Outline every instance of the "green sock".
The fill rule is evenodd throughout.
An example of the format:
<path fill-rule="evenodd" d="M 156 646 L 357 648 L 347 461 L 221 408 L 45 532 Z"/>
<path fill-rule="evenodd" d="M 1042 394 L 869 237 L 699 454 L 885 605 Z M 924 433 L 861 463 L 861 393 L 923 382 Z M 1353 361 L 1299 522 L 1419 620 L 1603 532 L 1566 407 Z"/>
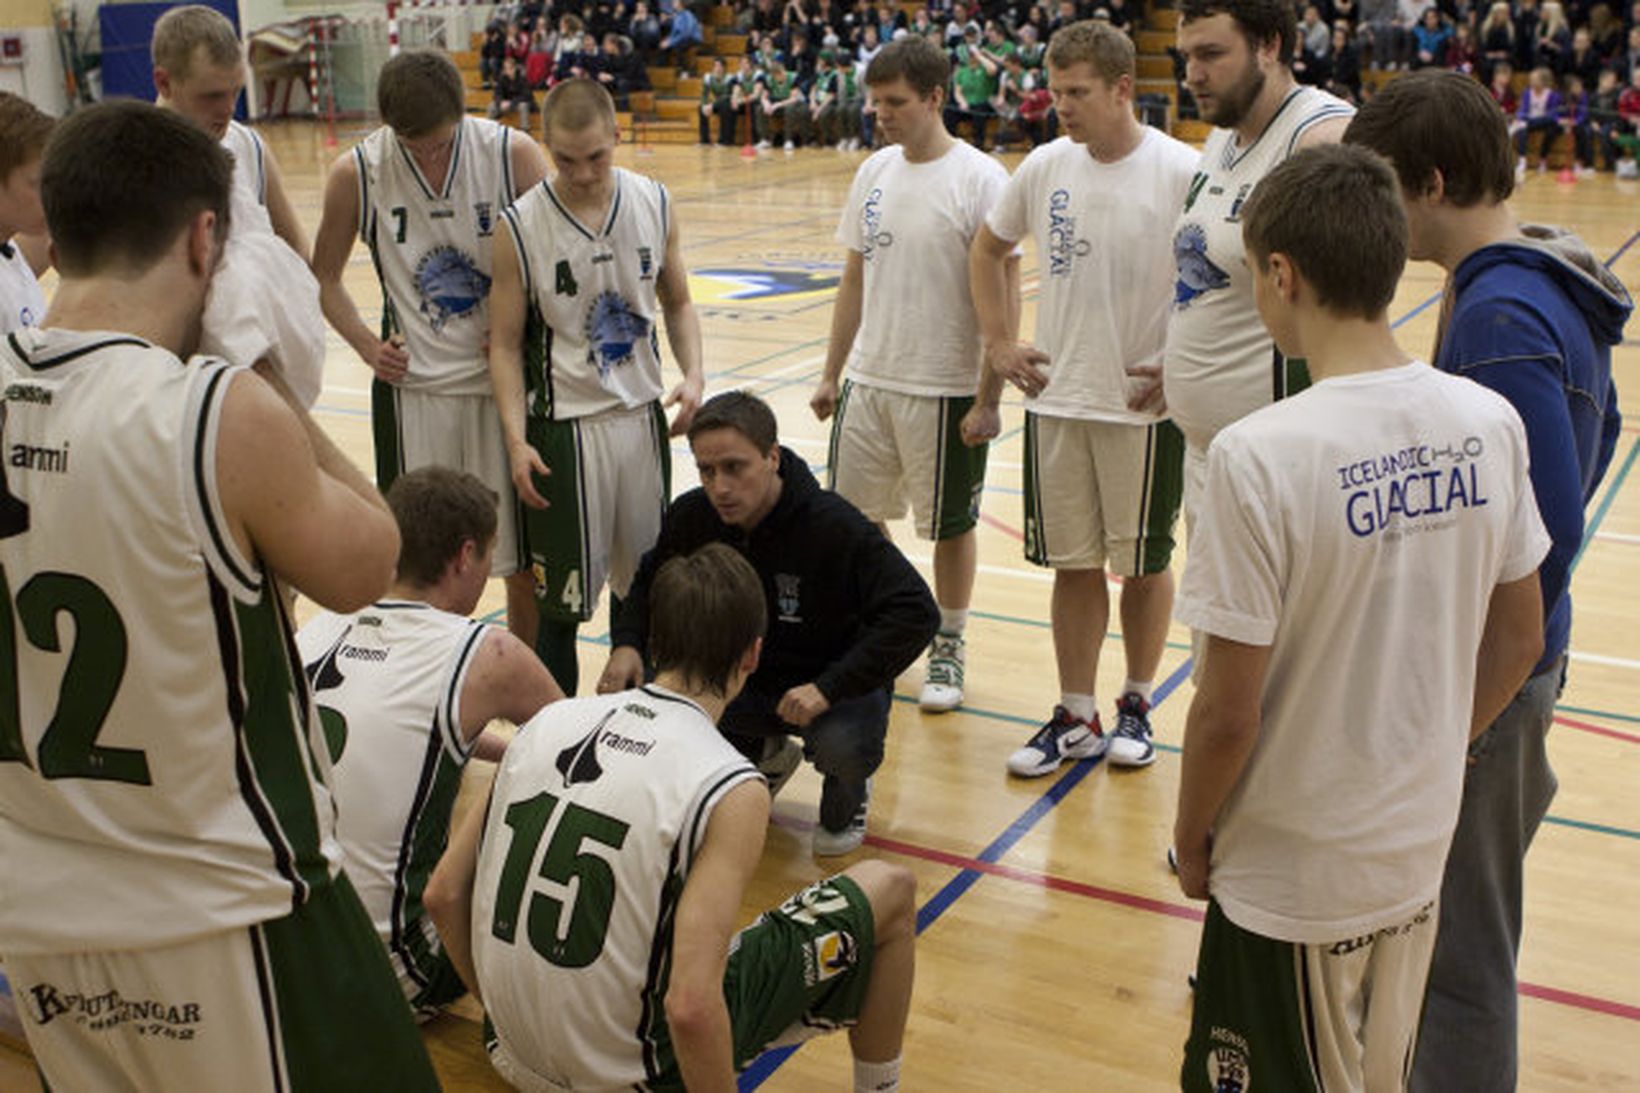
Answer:
<path fill-rule="evenodd" d="M 578 688 L 577 623 L 560 621 L 543 616 L 538 627 L 535 644 L 535 652 L 568 697 L 575 696 Z"/>

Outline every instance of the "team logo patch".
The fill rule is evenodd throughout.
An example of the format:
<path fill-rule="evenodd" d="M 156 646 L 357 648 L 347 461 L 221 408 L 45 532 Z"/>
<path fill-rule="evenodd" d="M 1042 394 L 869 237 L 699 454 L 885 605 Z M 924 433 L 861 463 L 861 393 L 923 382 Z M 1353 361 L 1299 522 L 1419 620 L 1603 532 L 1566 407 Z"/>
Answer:
<path fill-rule="evenodd" d="M 586 333 L 594 363 L 601 380 L 607 378 L 612 369 L 632 362 L 634 346 L 652 333 L 650 321 L 636 312 L 622 295 L 612 290 L 598 294 L 587 314 Z"/>
<path fill-rule="evenodd" d="M 724 267 L 692 270 L 689 275 L 691 296 L 699 306 L 707 306 L 778 300 L 783 303 L 796 303 L 819 299 L 834 291 L 840 280 L 840 274 L 831 269 L 784 269 Z"/>
<path fill-rule="evenodd" d="M 881 188 L 875 188 L 867 196 L 863 204 L 861 213 L 863 246 L 861 252 L 863 260 L 871 261 L 878 247 L 886 248 L 893 244 L 892 233 L 881 229 L 881 203 L 883 194 Z"/>
<path fill-rule="evenodd" d="M 654 271 L 653 253 L 651 248 L 647 246 L 638 246 L 637 251 L 640 269 L 640 278 L 644 280 L 652 279 Z"/>
<path fill-rule="evenodd" d="M 777 606 L 779 613 L 779 621 L 790 622 L 802 622 L 799 614 L 801 578 L 790 574 L 775 574 L 777 593 Z"/>
<path fill-rule="evenodd" d="M 1213 1093 L 1249 1093 L 1251 1086 L 1250 1053 L 1246 1039 L 1231 1030 L 1216 1026 L 1210 1032 L 1211 1045 L 1206 1060 L 1207 1074 Z"/>
<path fill-rule="evenodd" d="M 1174 251 L 1177 273 L 1174 304 L 1176 309 L 1185 309 L 1196 299 L 1208 292 L 1227 287 L 1231 281 L 1229 275 L 1212 262 L 1206 253 L 1207 247 L 1204 229 L 1198 223 L 1188 223 L 1174 237 Z"/>
<path fill-rule="evenodd" d="M 604 724 L 609 719 L 607 714 L 586 736 L 561 752 L 556 759 L 556 767 L 563 777 L 565 788 L 597 780 L 604 772 L 597 755 L 597 746 Z"/>
<path fill-rule="evenodd" d="M 451 318 L 467 315 L 484 302 L 490 288 L 491 278 L 479 269 L 473 259 L 455 246 L 446 245 L 434 248 L 421 258 L 413 272 L 420 299 L 420 311 L 436 332 L 441 330 Z"/>
<path fill-rule="evenodd" d="M 342 654 L 347 634 L 345 631 L 320 659 L 306 666 L 305 671 L 314 696 L 330 760 L 333 764 L 339 760 L 345 748 L 348 731 L 347 719 L 342 712 L 317 700 L 320 693 L 341 687 L 346 682 L 337 660 Z"/>
<path fill-rule="evenodd" d="M 805 961 L 807 986 L 811 987 L 835 977 L 853 967 L 857 961 L 856 943 L 852 936 L 846 932 L 834 931 L 821 935 L 810 943 L 809 959 Z"/>
<path fill-rule="evenodd" d="M 480 236 L 487 237 L 493 234 L 493 204 L 488 201 L 479 201 L 474 204 L 474 212 Z"/>

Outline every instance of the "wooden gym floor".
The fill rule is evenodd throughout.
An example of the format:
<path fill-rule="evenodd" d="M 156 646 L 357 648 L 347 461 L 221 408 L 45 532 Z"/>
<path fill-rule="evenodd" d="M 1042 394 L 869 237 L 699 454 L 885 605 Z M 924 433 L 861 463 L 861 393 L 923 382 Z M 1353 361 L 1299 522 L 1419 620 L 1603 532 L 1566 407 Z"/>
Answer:
<path fill-rule="evenodd" d="M 885 762 L 875 779 L 868 845 L 855 856 L 879 856 L 912 867 L 919 880 L 919 978 L 904 1052 L 907 1089 L 1125 1090 L 1176 1087 L 1202 906 L 1183 899 L 1164 862 L 1177 790 L 1177 752 L 1190 699 L 1188 634 L 1175 626 L 1159 677 L 1154 717 L 1160 760 L 1141 773 L 1080 764 L 1038 781 L 1009 779 L 1002 761 L 1047 715 L 1057 696 L 1047 612 L 1050 577 L 1022 560 L 1021 410 L 1017 396 L 1004 401 L 1003 437 L 992 448 L 980 533 L 980 573 L 969 630 L 967 705 L 951 715 L 923 716 L 914 705 L 921 665 L 900 680 Z M 1633 1065 L 1640 1032 L 1640 795 L 1640 644 L 1635 623 L 1640 548 L 1640 351 L 1627 344 L 1614 357 L 1627 423 L 1603 487 L 1589 510 L 1590 540 L 1575 571 L 1576 620 L 1570 677 L 1550 745 L 1561 788 L 1529 860 L 1526 927 L 1521 959 L 1521 1089 L 1640 1089 Z M 780 417 L 782 440 L 820 469 L 829 432 L 806 407 L 823 360 L 841 249 L 833 241 L 838 209 L 863 154 L 811 149 L 743 158 L 736 150 L 671 146 L 648 150 L 626 144 L 617 161 L 669 184 L 703 326 L 709 394 L 742 385 L 769 399 Z M 1534 173 L 1514 202 L 1521 218 L 1572 227 L 1640 294 L 1640 184 L 1601 177 L 1568 185 Z M 807 829 L 815 818 L 820 780 L 804 768 L 778 800 L 763 863 L 744 906 L 746 918 L 828 871 L 808 854 Z M 333 333 L 317 418 L 366 469 L 372 465 L 367 370 Z M 344 130 L 333 148 L 323 130 L 303 122 L 265 128 L 310 234 L 317 225 L 324 166 L 365 132 Z M 755 1065 L 741 1085 L 776 1090 L 847 1089 L 851 1080 L 846 1039 L 838 1035 Z M 471 1000 L 426 1029 L 436 1063 L 449 1089 L 502 1089 L 483 1055 Z M 1392 309 L 1405 348 L 1426 355 L 1433 335 L 1440 270 L 1410 266 Z M 582 630 L 582 689 L 589 692 L 608 650 L 602 613 Z M 362 246 L 347 275 L 369 323 L 379 315 L 379 290 Z M 1123 676 L 1119 642 L 1109 641 L 1100 666 L 1100 705 L 1108 707 Z M 16 1056 L 0 1057 L 0 1087 L 27 1089 L 31 1070 Z M 900 524 L 894 535 L 926 574 L 931 549 Z M 697 484 L 686 446 L 675 444 L 675 491 Z M 1027 332 L 1032 328 L 1036 257 L 1026 252 Z M 500 583 L 494 582 L 479 611 L 500 618 Z"/>

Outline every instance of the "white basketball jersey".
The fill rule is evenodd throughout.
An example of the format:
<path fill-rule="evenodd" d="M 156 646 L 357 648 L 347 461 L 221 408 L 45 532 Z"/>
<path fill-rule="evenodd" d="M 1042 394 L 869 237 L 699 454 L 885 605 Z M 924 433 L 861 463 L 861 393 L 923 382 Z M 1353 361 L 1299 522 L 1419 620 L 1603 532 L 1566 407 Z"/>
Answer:
<path fill-rule="evenodd" d="M 451 813 L 470 748 L 461 730 L 460 697 L 467 670 L 491 627 L 416 601 L 384 601 L 350 615 L 323 612 L 304 626 L 296 637 L 334 766 L 333 786 L 338 806 L 337 833 L 349 876 L 385 945 L 408 998 L 427 986 L 441 945 L 421 902 L 427 880 L 446 844 Z"/>
<path fill-rule="evenodd" d="M 595 231 L 576 220 L 552 190 L 550 179 L 529 190 L 504 214 L 519 256 L 530 313 L 526 334 L 525 363 L 529 413 L 544 419 L 563 420 L 647 404 L 663 395 L 657 320 L 660 312 L 656 290 L 669 231 L 669 197 L 661 182 L 615 167 L 614 192 L 604 223 Z"/>
<path fill-rule="evenodd" d="M 46 304 L 41 287 L 26 257 L 14 242 L 0 243 L 0 335 L 25 327 L 37 326 L 45 314 Z"/>
<path fill-rule="evenodd" d="M 265 147 L 260 136 L 252 128 L 231 120 L 220 145 L 234 157 L 232 218 L 230 230 L 236 233 L 242 230 L 272 231 L 271 219 L 267 210 Z"/>
<path fill-rule="evenodd" d="M 1258 181 L 1291 155 L 1304 132 L 1321 121 L 1353 115 L 1354 108 L 1315 87 L 1300 87 L 1290 92 L 1257 140 L 1245 148 L 1237 147 L 1235 130 L 1217 128 L 1209 137 L 1172 238 L 1177 274 L 1164 368 L 1165 392 L 1169 412 L 1191 446 L 1203 452 L 1220 428 L 1288 394 L 1286 367 L 1256 311 L 1242 240 L 1241 210 Z"/>
<path fill-rule="evenodd" d="M 701 707 L 654 685 L 623 693 L 554 703 L 522 728 L 508 749 L 496 776 L 477 867 L 472 921 L 473 955 L 489 1018 L 509 1060 L 555 1084 L 581 1089 L 629 1087 L 653 1077 L 669 1063 L 662 994 L 669 974 L 673 916 L 713 808 L 736 785 L 762 777 L 721 735 Z"/>
<path fill-rule="evenodd" d="M 286 916 L 333 877 L 338 860 L 327 758 L 276 581 L 231 538 L 216 494 L 215 461 L 221 406 L 236 369 L 206 357 L 187 362 L 129 335 L 30 329 L 9 334 L 0 350 L 5 481 L 0 500 L 0 668 L 11 713 L 0 718 L 0 952 L 9 954 L 151 947 Z"/>
<path fill-rule="evenodd" d="M 502 210 L 514 200 L 509 129 L 486 119 L 466 118 L 456 127 L 448 172 L 444 180 L 427 180 L 389 127 L 378 128 L 353 150 L 360 184 L 360 236 L 370 249 L 384 293 L 383 335 L 403 333 L 411 362 L 402 387 L 443 394 L 486 395 L 491 393 L 484 342 L 487 337 L 492 238 Z"/>

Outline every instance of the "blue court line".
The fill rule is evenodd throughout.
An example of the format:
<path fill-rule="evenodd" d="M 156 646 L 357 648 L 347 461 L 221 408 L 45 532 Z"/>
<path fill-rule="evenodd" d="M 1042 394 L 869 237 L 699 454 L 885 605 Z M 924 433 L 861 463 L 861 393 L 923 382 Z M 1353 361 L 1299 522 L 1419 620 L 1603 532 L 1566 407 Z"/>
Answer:
<path fill-rule="evenodd" d="M 1631 715 L 1569 705 L 1557 705 L 1555 710 L 1586 716 L 1632 723 L 1640 723 L 1640 716 Z"/>
<path fill-rule="evenodd" d="M 1077 762 L 989 845 L 977 855 L 978 860 L 994 864 L 1011 849 L 1103 760 L 1103 755 Z M 921 934 L 939 918 L 985 874 L 976 870 L 964 869 L 918 909 L 916 933 Z M 766 1052 L 753 1062 L 738 1078 L 738 1089 L 743 1093 L 755 1090 L 782 1065 L 801 1045 L 793 1045 Z M 1156 689 L 1153 708 L 1160 706 L 1189 675 L 1190 663 L 1188 659 Z"/>

